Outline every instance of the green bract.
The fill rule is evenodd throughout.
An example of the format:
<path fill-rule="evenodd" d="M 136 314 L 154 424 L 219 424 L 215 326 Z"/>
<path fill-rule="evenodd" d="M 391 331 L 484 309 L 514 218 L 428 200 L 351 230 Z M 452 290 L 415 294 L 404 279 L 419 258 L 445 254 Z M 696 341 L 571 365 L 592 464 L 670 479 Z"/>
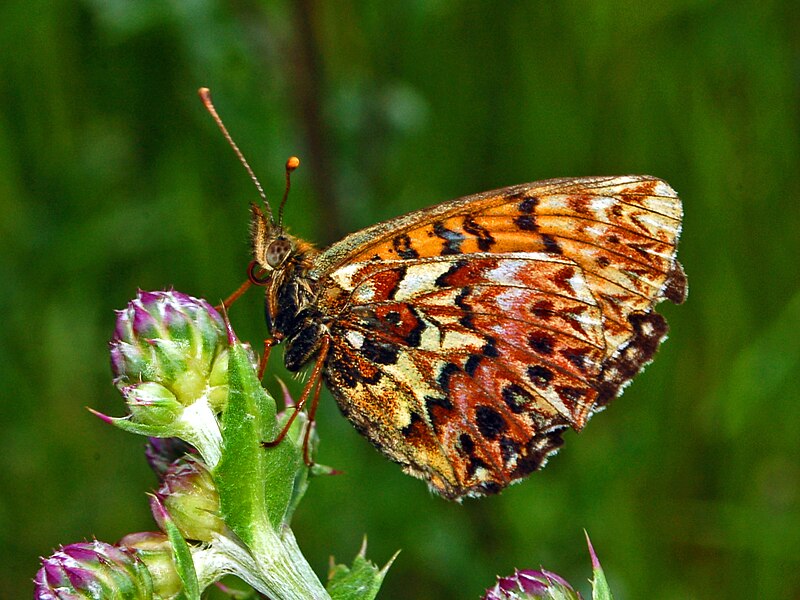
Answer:
<path fill-rule="evenodd" d="M 146 566 L 151 575 L 153 582 L 153 590 L 156 597 L 166 600 L 171 600 L 178 597 L 182 589 L 181 581 L 178 575 L 173 557 L 172 547 L 166 535 L 159 532 L 140 532 L 126 535 L 118 544 L 135 554 Z"/>

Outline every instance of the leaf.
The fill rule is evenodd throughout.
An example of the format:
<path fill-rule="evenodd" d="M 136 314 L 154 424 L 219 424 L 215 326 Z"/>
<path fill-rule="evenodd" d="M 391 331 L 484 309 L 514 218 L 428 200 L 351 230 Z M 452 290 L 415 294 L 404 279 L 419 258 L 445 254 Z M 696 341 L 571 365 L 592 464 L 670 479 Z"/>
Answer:
<path fill-rule="evenodd" d="M 589 538 L 588 533 L 586 533 L 586 538 L 590 553 L 593 567 L 593 573 L 592 586 L 593 584 L 592 597 L 593 600 L 613 600 L 613 598 L 602 568 Z"/>
<path fill-rule="evenodd" d="M 156 499 L 157 509 L 161 511 L 160 518 L 163 529 L 170 541 L 177 573 L 183 585 L 182 597 L 186 600 L 200 600 L 200 589 L 190 549 L 171 517 L 158 499 Z"/>
<path fill-rule="evenodd" d="M 381 586 L 386 573 L 396 557 L 397 553 L 390 559 L 384 567 L 380 569 L 365 557 L 366 547 L 366 539 L 362 546 L 351 567 L 342 564 L 333 566 L 329 572 L 329 579 L 326 589 L 333 600 L 371 600 L 375 598 Z"/>
<path fill-rule="evenodd" d="M 288 440 L 274 448 L 266 449 L 261 446 L 262 440 L 274 438 L 278 430 L 275 402 L 266 393 L 258 379 L 244 347 L 234 339 L 231 344 L 228 365 L 228 402 L 222 417 L 223 443 L 221 459 L 213 473 L 219 491 L 222 515 L 227 524 L 246 544 L 251 545 L 263 527 L 270 527 L 277 532 L 283 523 L 293 491 L 295 477 L 302 464 L 302 459 L 295 445 Z"/>

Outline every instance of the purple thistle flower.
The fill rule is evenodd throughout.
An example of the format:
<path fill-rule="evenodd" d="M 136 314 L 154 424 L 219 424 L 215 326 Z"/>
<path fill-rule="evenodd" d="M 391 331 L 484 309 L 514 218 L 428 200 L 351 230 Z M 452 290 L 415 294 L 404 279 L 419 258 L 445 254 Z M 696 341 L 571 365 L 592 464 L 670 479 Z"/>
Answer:
<path fill-rule="evenodd" d="M 228 333 L 222 317 L 208 302 L 174 291 L 152 292 L 140 291 L 125 310 L 118 311 L 114 334 L 110 343 L 111 363 L 115 384 L 125 398 L 135 422 L 147 425 L 166 427 L 181 415 L 184 409 L 203 396 L 214 411 L 221 412 L 227 399 L 227 363 Z"/>
<path fill-rule="evenodd" d="M 512 576 L 499 578 L 495 586 L 487 590 L 482 600 L 580 600 L 581 596 L 573 589 L 569 583 L 557 574 L 544 570 L 537 571 L 533 570 L 516 570 Z"/>
<path fill-rule="evenodd" d="M 143 562 L 128 550 L 95 540 L 91 542 L 78 543 L 65 546 L 43 561 L 43 565 L 35 577 L 35 588 L 34 599 L 39 600 L 73 600 L 110 598 L 115 597 L 146 600 L 153 597 L 153 585 L 151 575 Z"/>
<path fill-rule="evenodd" d="M 110 343 L 112 368 L 117 386 L 122 387 L 144 381 L 160 383 L 169 387 L 187 370 L 197 371 L 206 377 L 210 374 L 216 358 L 227 346 L 227 331 L 222 317 L 208 302 L 174 291 L 152 292 L 139 291 L 137 298 L 131 301 L 126 310 L 118 311 L 114 335 Z"/>

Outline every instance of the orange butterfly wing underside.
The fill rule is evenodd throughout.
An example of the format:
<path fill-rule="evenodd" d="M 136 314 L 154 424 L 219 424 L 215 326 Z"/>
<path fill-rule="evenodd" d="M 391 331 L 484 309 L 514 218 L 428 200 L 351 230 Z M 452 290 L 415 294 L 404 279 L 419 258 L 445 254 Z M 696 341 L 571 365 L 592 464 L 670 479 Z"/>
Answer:
<path fill-rule="evenodd" d="M 684 301 L 687 281 L 675 257 L 682 216 L 680 200 L 664 181 L 644 176 L 552 180 L 513 187 L 459 199 L 382 223 L 349 236 L 319 256 L 311 275 L 319 281 L 318 306 L 329 324 L 331 347 L 325 377 L 343 412 L 374 445 L 412 474 L 427 480 L 434 490 L 450 499 L 495 492 L 541 467 L 561 443 L 561 431 L 568 426 L 580 430 L 594 411 L 608 403 L 652 358 L 668 329 L 664 318 L 652 310 L 661 300 Z"/>

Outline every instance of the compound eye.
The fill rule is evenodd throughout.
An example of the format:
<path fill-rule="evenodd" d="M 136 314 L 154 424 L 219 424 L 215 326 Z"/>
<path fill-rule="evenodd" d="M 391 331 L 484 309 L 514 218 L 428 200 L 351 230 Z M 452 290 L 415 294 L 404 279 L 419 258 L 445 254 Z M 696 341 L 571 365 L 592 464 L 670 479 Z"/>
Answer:
<path fill-rule="evenodd" d="M 282 238 L 278 238 L 270 243 L 266 251 L 266 261 L 269 266 L 273 268 L 277 268 L 282 264 L 292 251 L 292 245 L 289 240 Z"/>

